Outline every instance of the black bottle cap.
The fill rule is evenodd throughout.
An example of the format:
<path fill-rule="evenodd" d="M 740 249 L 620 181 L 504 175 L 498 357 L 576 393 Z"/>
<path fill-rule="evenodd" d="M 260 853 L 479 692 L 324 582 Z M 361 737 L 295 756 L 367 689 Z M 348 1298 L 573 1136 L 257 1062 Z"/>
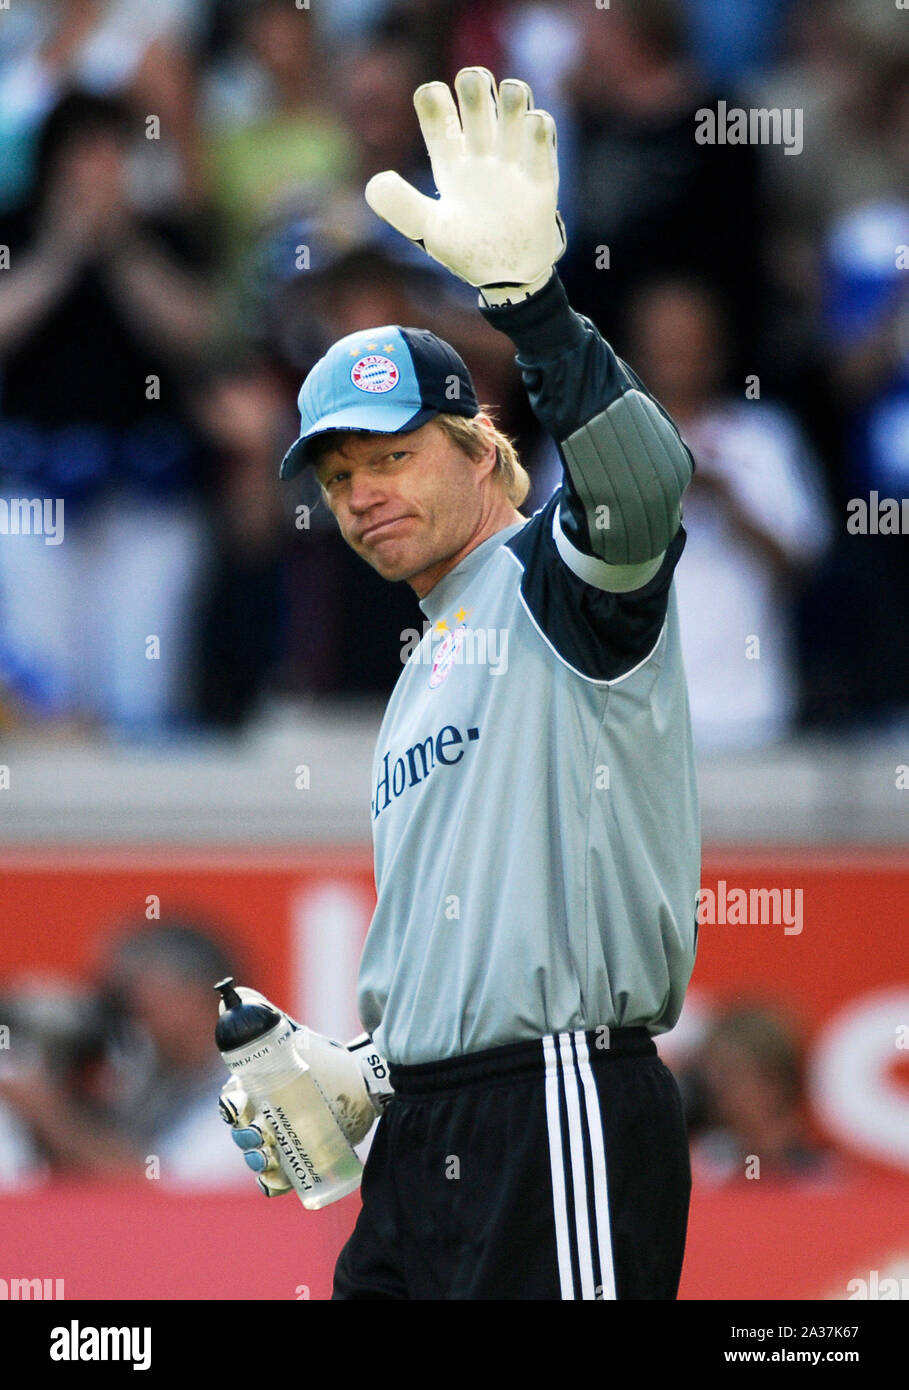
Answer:
<path fill-rule="evenodd" d="M 276 1026 L 280 1021 L 281 1016 L 272 1006 L 262 1003 L 244 1003 L 237 993 L 233 977 L 228 977 L 214 986 L 221 994 L 227 1010 L 219 1017 L 215 1030 L 215 1040 L 220 1053 L 228 1052 L 247 1045 L 257 1040 Z"/>

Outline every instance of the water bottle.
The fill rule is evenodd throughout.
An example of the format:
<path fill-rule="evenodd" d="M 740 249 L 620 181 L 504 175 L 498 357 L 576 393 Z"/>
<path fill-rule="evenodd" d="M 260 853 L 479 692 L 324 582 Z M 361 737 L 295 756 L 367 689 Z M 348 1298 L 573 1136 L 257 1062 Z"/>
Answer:
<path fill-rule="evenodd" d="M 226 1067 L 237 1078 L 257 1110 L 266 1117 L 276 1136 L 281 1167 L 307 1209 L 317 1210 L 357 1189 L 361 1181 L 362 1163 L 345 1137 L 313 1077 L 310 1066 L 298 1056 L 292 1042 L 294 1031 L 288 1019 L 268 1003 L 244 1003 L 237 993 L 233 977 L 217 983 L 224 1007 L 215 1029 L 215 1040 Z"/>

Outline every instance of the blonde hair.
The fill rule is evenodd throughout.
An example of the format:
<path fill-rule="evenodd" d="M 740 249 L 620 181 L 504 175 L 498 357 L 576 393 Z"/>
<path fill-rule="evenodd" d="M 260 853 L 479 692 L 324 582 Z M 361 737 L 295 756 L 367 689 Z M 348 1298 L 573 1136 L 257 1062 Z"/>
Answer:
<path fill-rule="evenodd" d="M 482 414 L 490 416 L 490 424 L 477 418 L 448 413 L 440 413 L 434 417 L 434 421 L 454 444 L 473 460 L 479 460 L 491 441 L 496 446 L 496 462 L 492 477 L 498 478 L 508 500 L 517 510 L 526 499 L 531 489 L 531 479 L 519 459 L 513 443 L 495 424 L 487 407 L 481 407 Z"/>

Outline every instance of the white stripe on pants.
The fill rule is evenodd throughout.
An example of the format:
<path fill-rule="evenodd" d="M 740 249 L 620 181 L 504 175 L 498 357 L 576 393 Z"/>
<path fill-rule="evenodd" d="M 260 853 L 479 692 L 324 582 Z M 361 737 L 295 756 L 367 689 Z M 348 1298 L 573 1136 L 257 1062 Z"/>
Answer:
<path fill-rule="evenodd" d="M 577 1057 L 572 1050 L 572 1034 L 567 1032 L 543 1037 L 545 1076 L 544 1081 L 558 1266 L 562 1300 L 616 1300 L 616 1293 L 611 1240 L 605 1152 L 598 1094 L 583 1029 L 573 1034 Z M 584 1157 L 584 1128 L 586 1123 L 592 1157 L 594 1230 L 591 1225 Z M 567 1125 L 563 1125 L 559 1096 L 559 1074 L 564 1084 Z M 572 1175 L 574 1222 L 569 1211 L 567 1171 Z M 571 1251 L 575 1252 L 580 1278 L 580 1295 L 576 1292 Z M 595 1247 L 599 1260 L 601 1284 L 597 1287 L 593 1255 Z M 583 1092 L 584 1106 L 579 1101 Z"/>

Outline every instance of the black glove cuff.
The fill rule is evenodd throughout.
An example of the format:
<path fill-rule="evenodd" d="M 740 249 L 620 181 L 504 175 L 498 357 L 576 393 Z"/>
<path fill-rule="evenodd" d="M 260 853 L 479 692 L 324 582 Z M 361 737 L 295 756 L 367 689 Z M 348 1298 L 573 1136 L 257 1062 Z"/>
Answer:
<path fill-rule="evenodd" d="M 480 312 L 491 325 L 511 338 L 519 352 L 525 347 L 533 352 L 536 361 L 543 355 L 556 355 L 573 347 L 585 333 L 583 321 L 571 308 L 558 272 L 554 271 L 542 289 L 518 304 L 501 306 L 480 306 Z"/>

